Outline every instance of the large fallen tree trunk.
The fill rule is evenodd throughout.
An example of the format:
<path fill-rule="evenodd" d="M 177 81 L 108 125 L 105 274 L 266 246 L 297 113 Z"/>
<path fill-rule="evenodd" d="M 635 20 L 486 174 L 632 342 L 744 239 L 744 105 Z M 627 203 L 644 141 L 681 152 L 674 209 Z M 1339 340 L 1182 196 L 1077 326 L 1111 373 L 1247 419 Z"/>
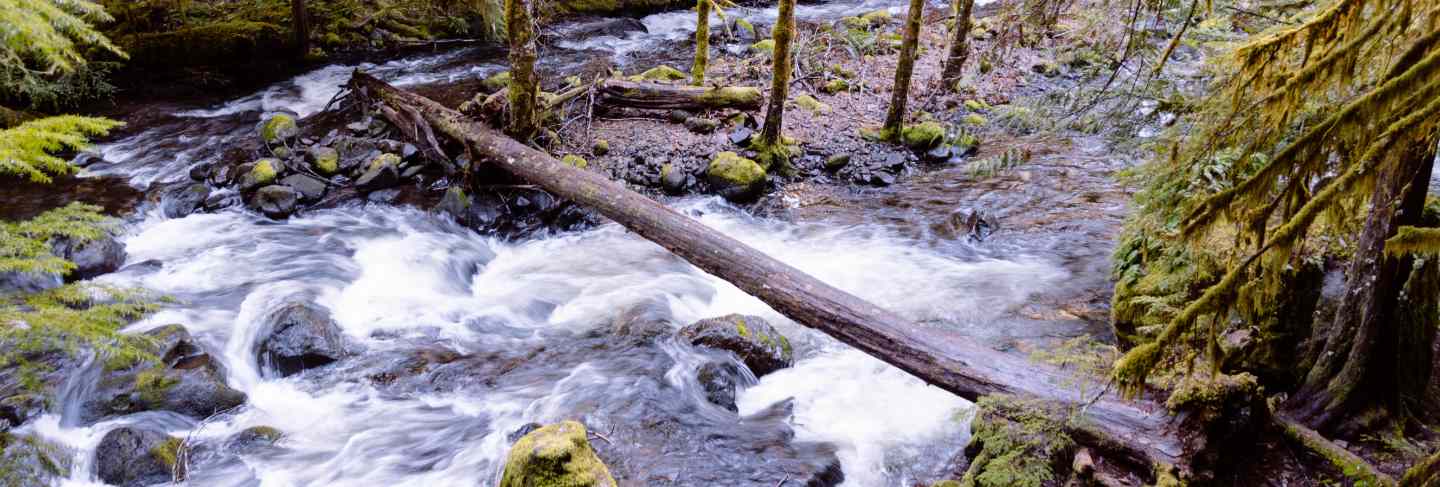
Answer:
<path fill-rule="evenodd" d="M 357 70 L 349 83 L 351 91 L 401 113 L 418 112 L 435 130 L 465 144 L 476 162 L 493 164 L 556 195 L 590 207 L 711 274 L 728 281 L 796 322 L 820 331 L 910 373 L 931 384 L 970 400 L 995 393 L 1052 401 L 1079 413 L 1069 432 L 1079 442 L 1144 471 L 1158 465 L 1170 465 L 1187 472 L 1186 447 L 1180 438 L 1178 420 L 1152 399 L 1122 400 L 1085 378 L 1011 354 L 1000 352 L 969 340 L 942 340 L 909 320 L 834 287 L 593 172 L 574 168 L 424 97 L 398 89 Z"/>
<path fill-rule="evenodd" d="M 640 82 L 612 79 L 600 81 L 597 87 L 600 103 L 613 106 L 645 109 L 690 110 L 731 108 L 735 109 L 752 110 L 757 109 L 761 106 L 762 94 L 757 88 L 736 86 L 718 87 L 706 87 Z"/>

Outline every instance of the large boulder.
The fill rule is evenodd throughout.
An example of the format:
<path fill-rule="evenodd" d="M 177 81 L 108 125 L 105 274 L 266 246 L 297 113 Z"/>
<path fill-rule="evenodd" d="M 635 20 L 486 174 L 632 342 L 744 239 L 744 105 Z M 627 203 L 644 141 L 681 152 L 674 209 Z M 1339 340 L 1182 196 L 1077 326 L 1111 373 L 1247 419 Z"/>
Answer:
<path fill-rule="evenodd" d="M 735 314 L 702 320 L 682 328 L 678 334 L 692 345 L 731 352 L 758 377 L 793 364 L 793 351 L 788 339 L 762 318 Z"/>
<path fill-rule="evenodd" d="M 94 462 L 98 478 L 108 484 L 123 487 L 139 487 L 169 482 L 177 477 L 184 478 L 183 464 L 179 462 L 184 448 L 182 440 L 157 431 L 126 426 L 112 430 L 103 437 L 96 449 Z"/>
<path fill-rule="evenodd" d="M 722 196 L 733 201 L 746 201 L 751 200 L 758 196 L 763 189 L 766 178 L 766 171 L 756 161 L 742 157 L 734 152 L 727 151 L 716 154 L 709 165 L 706 174 L 710 185 Z"/>
<path fill-rule="evenodd" d="M 52 253 L 71 262 L 77 266 L 64 278 L 68 282 L 89 279 L 118 270 L 128 256 L 124 247 L 113 235 L 107 234 L 92 240 L 59 239 L 52 241 Z"/>
<path fill-rule="evenodd" d="M 303 302 L 296 302 L 285 305 L 271 314 L 267 319 L 268 334 L 258 343 L 256 353 L 257 361 L 267 370 L 283 376 L 289 376 L 313 368 L 329 365 L 349 355 L 348 347 L 339 326 L 331 319 L 328 311 L 316 305 Z"/>
<path fill-rule="evenodd" d="M 605 465 L 594 452 L 587 438 L 587 432 L 583 425 L 574 421 L 566 421 L 533 430 L 523 436 L 510 449 L 499 487 L 613 487 L 618 485 Z"/>
<path fill-rule="evenodd" d="M 144 335 L 156 345 L 149 351 L 154 358 L 140 360 L 127 366 L 112 364 L 106 366 L 94 391 L 82 404 L 82 422 L 89 424 L 107 417 L 145 411 L 170 411 L 197 419 L 203 419 L 244 404 L 247 396 L 227 385 L 224 370 L 218 360 L 208 352 L 181 325 L 170 325 L 149 331 Z"/>

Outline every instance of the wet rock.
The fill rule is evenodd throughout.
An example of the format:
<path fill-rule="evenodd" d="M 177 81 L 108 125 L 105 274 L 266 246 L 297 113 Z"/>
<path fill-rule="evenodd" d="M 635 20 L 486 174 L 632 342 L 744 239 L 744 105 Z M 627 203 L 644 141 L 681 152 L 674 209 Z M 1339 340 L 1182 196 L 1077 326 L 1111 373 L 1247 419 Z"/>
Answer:
<path fill-rule="evenodd" d="M 542 427 L 527 434 L 513 445 L 508 456 L 499 487 L 538 487 L 550 485 L 572 487 L 613 487 L 617 484 L 604 464 L 595 453 L 588 440 L 585 427 L 576 421 L 566 421 L 561 423 Z"/>
<path fill-rule="evenodd" d="M 661 167 L 660 176 L 662 189 L 669 194 L 678 195 L 683 193 L 688 183 L 689 177 L 683 170 L 676 168 L 674 164 L 667 163 Z"/>
<path fill-rule="evenodd" d="M 414 178 L 420 174 L 424 170 L 424 166 L 417 164 L 405 168 L 400 177 L 404 180 L 409 180 Z"/>
<path fill-rule="evenodd" d="M 392 203 L 397 200 L 400 194 L 400 190 L 395 188 L 387 189 L 374 191 L 367 194 L 365 198 L 367 202 L 376 203 Z"/>
<path fill-rule="evenodd" d="M 732 201 L 747 201 L 752 200 L 760 194 L 763 190 L 767 175 L 764 169 L 753 160 L 741 157 L 737 153 L 727 151 L 717 154 L 707 168 L 707 180 L 717 193 Z"/>
<path fill-rule="evenodd" d="M 288 376 L 310 369 L 329 365 L 349 355 L 342 331 L 331 318 L 327 310 L 313 304 L 298 302 L 285 305 L 267 318 L 266 335 L 258 344 L 256 352 L 257 360 L 264 368 L 281 376 Z"/>
<path fill-rule="evenodd" d="M 0 485 L 8 487 L 59 485 L 71 472 L 74 452 L 62 446 L 31 435 L 13 435 L 7 432 L 0 432 L 0 472 Z"/>
<path fill-rule="evenodd" d="M 210 188 L 201 182 L 177 187 L 171 190 L 162 200 L 162 211 L 167 218 L 181 218 L 194 213 L 203 208 L 206 200 L 210 195 Z"/>
<path fill-rule="evenodd" d="M 306 174 L 297 173 L 289 176 L 281 180 L 280 184 L 294 189 L 298 194 L 301 201 L 306 202 L 313 202 L 318 200 L 323 197 L 327 189 L 326 182 L 313 176 Z"/>
<path fill-rule="evenodd" d="M 261 121 L 257 126 L 257 130 L 262 140 L 268 145 L 282 144 L 299 136 L 299 130 L 294 114 L 277 113 Z"/>
<path fill-rule="evenodd" d="M 106 364 L 93 391 L 81 404 L 81 422 L 90 424 L 108 417 L 146 411 L 168 411 L 197 419 L 203 419 L 244 404 L 246 400 L 245 394 L 229 387 L 221 364 L 180 325 L 169 325 L 144 333 L 156 345 L 148 351 L 154 356 L 125 366 Z"/>
<path fill-rule="evenodd" d="M 567 39 L 585 39 L 602 36 L 609 36 L 624 39 L 630 32 L 648 32 L 648 28 L 639 19 L 628 17 L 608 18 L 578 24 L 560 33 Z"/>
<path fill-rule="evenodd" d="M 52 241 L 52 253 L 73 263 L 76 267 L 63 279 L 67 282 L 89 279 L 118 270 L 127 257 L 124 245 L 113 235 L 107 234 L 93 240 L 79 241 L 63 238 Z"/>
<path fill-rule="evenodd" d="M 697 369 L 697 378 L 706 397 L 711 403 L 731 411 L 738 411 L 735 401 L 741 372 L 737 366 L 729 362 L 708 362 Z"/>
<path fill-rule="evenodd" d="M 306 150 L 306 161 L 317 174 L 329 176 L 337 173 L 340 169 L 339 161 L 340 157 L 338 151 L 330 147 L 318 146 L 312 146 Z"/>
<path fill-rule="evenodd" d="M 252 163 L 241 166 L 240 171 L 241 175 L 239 184 L 241 191 L 248 191 L 271 183 L 276 180 L 283 168 L 282 164 L 279 159 L 271 158 L 263 158 Z"/>
<path fill-rule="evenodd" d="M 63 284 L 62 278 L 58 275 L 46 273 L 4 272 L 0 272 L 0 295 L 15 293 L 33 293 L 55 288 Z"/>
<path fill-rule="evenodd" d="M 752 128 L 742 125 L 731 131 L 727 137 L 730 143 L 739 146 L 744 147 L 748 145 L 754 136 L 754 131 Z"/>
<path fill-rule="evenodd" d="M 357 179 L 355 184 L 356 188 L 362 191 L 369 192 L 389 188 L 400 183 L 400 175 L 398 167 L 400 158 L 394 154 L 384 153 L 372 159 L 366 166 L 364 173 Z"/>
<path fill-rule="evenodd" d="M 825 168 L 830 171 L 837 171 L 849 164 L 852 156 L 848 154 L 838 154 L 828 157 L 825 163 Z"/>
<path fill-rule="evenodd" d="M 206 199 L 203 204 L 204 209 L 208 211 L 213 211 L 238 205 L 241 202 L 239 194 L 232 191 L 224 191 L 222 192 L 212 192 Z"/>
<path fill-rule="evenodd" d="M 267 447 L 272 447 L 285 437 L 282 431 L 273 427 L 265 426 L 253 426 L 233 435 L 225 441 L 226 448 L 232 452 L 241 454 L 252 453 Z"/>
<path fill-rule="evenodd" d="M 699 117 L 690 117 L 684 120 L 684 126 L 692 132 L 702 134 L 708 134 L 714 132 L 720 125 L 719 121 L 707 118 Z"/>
<path fill-rule="evenodd" d="M 628 308 L 617 316 L 612 323 L 611 330 L 615 335 L 637 339 L 642 342 L 648 342 L 662 336 L 668 335 L 672 331 L 671 316 L 667 303 L 655 300 L 651 300 Z"/>
<path fill-rule="evenodd" d="M 758 377 L 793 364 L 793 352 L 788 340 L 763 319 L 758 317 L 733 314 L 726 316 L 702 320 L 681 329 L 679 335 L 693 345 L 732 352 Z"/>
<path fill-rule="evenodd" d="M 463 221 L 467 216 L 474 203 L 473 199 L 460 186 L 450 186 L 446 191 L 440 202 L 435 209 L 440 213 L 449 215 L 459 221 Z"/>
<path fill-rule="evenodd" d="M 252 195 L 250 203 L 251 208 L 262 213 L 270 218 L 277 219 L 287 218 L 295 212 L 300 196 L 296 190 L 287 186 L 277 185 L 270 185 L 261 188 Z"/>
<path fill-rule="evenodd" d="M 112 430 L 103 437 L 96 449 L 94 458 L 97 477 L 105 483 L 122 487 L 139 487 L 168 482 L 177 477 L 184 478 L 184 471 L 175 472 L 177 465 L 183 469 L 183 464 L 178 463 L 184 448 L 182 440 L 158 431 L 126 426 Z"/>
<path fill-rule="evenodd" d="M 522 438 L 530 433 L 543 427 L 544 425 L 532 422 L 521 426 L 507 435 L 507 440 L 512 444 L 519 441 Z"/>
<path fill-rule="evenodd" d="M 966 238 L 976 241 L 983 240 L 992 234 L 998 227 L 994 219 L 973 208 L 962 208 L 951 213 L 947 219 L 941 233 L 951 238 Z"/>

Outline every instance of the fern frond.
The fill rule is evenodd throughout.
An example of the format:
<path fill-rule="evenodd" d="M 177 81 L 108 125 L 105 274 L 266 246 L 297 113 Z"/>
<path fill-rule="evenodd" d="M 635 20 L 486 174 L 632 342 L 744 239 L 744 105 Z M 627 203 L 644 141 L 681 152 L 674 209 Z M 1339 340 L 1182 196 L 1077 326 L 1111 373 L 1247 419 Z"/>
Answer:
<path fill-rule="evenodd" d="M 68 161 L 54 155 L 55 151 L 82 150 L 89 145 L 88 137 L 103 135 L 112 129 L 121 126 L 121 122 L 100 118 L 66 115 L 33 120 L 11 128 L 0 130 L 0 175 L 8 174 L 27 178 L 34 182 L 47 183 L 51 181 L 50 174 L 71 174 L 75 169 Z"/>

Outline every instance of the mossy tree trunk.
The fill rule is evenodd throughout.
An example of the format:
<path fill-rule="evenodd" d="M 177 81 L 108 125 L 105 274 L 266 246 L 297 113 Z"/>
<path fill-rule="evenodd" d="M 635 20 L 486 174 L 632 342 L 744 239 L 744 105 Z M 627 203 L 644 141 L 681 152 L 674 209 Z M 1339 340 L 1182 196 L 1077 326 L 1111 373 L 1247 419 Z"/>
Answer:
<path fill-rule="evenodd" d="M 506 0 L 505 5 L 506 24 L 510 50 L 509 59 L 511 66 L 511 80 L 508 89 L 510 115 L 507 133 L 520 140 L 530 140 L 538 130 L 537 103 L 539 89 L 535 66 L 537 58 L 537 41 L 534 30 L 534 23 L 529 4 L 524 0 Z"/>
<path fill-rule="evenodd" d="M 760 145 L 767 147 L 777 146 L 781 144 L 784 105 L 788 96 L 788 86 L 792 69 L 791 51 L 795 30 L 795 22 L 794 18 L 795 0 L 779 0 L 778 15 L 772 38 L 774 42 L 772 86 L 769 103 L 760 139 Z"/>
<path fill-rule="evenodd" d="M 896 140 L 901 132 L 906 114 L 909 91 L 918 44 L 918 40 L 925 4 L 924 0 L 911 0 L 909 6 L 892 92 L 892 98 L 882 130 L 883 137 L 890 140 Z"/>
<path fill-rule="evenodd" d="M 942 81 L 948 89 L 955 89 L 961 80 L 963 67 L 968 57 L 969 49 L 969 39 L 968 35 L 971 28 L 971 20 L 974 0 L 955 0 L 954 11 L 955 15 L 952 30 L 952 39 L 942 73 Z"/>
<path fill-rule="evenodd" d="M 697 0 L 697 24 L 695 36 L 696 49 L 691 73 L 693 86 L 703 86 L 705 79 L 705 74 L 708 64 L 709 36 L 709 20 L 711 12 L 711 0 Z"/>
<path fill-rule="evenodd" d="M 1409 363 L 1401 357 L 1416 358 L 1406 342 L 1414 335 L 1404 327 L 1398 308 L 1402 305 L 1404 288 L 1414 266 L 1413 257 L 1388 255 L 1384 251 L 1385 240 L 1394 235 L 1399 226 L 1419 224 L 1435 155 L 1434 143 L 1410 147 L 1411 153 L 1395 166 L 1378 174 L 1371 200 L 1370 212 L 1347 271 L 1346 291 L 1331 321 L 1317 321 L 1306 356 L 1308 371 L 1299 389 L 1289 401 L 1288 415 L 1310 427 L 1328 434 L 1347 435 L 1367 426 L 1365 422 L 1384 418 L 1400 411 L 1406 397 L 1419 397 L 1426 382 L 1403 378 L 1406 374 L 1427 373 L 1431 363 Z"/>
<path fill-rule="evenodd" d="M 302 57 L 308 54 L 310 50 L 309 37 L 310 39 L 310 33 L 307 10 L 306 11 L 305 0 L 292 0 L 292 19 L 293 41 L 298 56 Z"/>

